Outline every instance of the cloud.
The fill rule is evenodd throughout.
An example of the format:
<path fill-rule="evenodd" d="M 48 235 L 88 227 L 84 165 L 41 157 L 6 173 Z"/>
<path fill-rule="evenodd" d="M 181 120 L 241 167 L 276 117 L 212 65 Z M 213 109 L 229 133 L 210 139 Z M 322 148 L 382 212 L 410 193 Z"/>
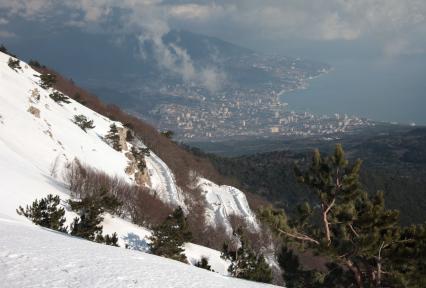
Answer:
<path fill-rule="evenodd" d="M 64 6 L 78 14 L 68 13 L 76 16 L 63 22 L 77 27 L 108 21 L 114 10 L 119 9 L 128 13 L 122 18 L 121 26 L 136 29 L 143 29 L 158 40 L 159 36 L 172 28 L 182 28 L 237 41 L 249 40 L 258 42 L 279 41 L 285 42 L 294 39 L 329 42 L 334 41 L 358 41 L 364 39 L 371 39 L 381 44 L 384 55 L 400 55 L 398 51 L 423 51 L 423 43 L 416 38 L 426 38 L 426 1 L 422 0 L 268 0 L 126 0 L 119 1 L 109 0 L 79 0 L 69 1 L 47 0 L 0 0 L 0 9 L 8 10 L 10 15 L 21 14 L 32 16 L 53 13 L 60 10 L 56 6 Z M 176 54 L 172 47 L 160 47 L 167 49 Z"/>

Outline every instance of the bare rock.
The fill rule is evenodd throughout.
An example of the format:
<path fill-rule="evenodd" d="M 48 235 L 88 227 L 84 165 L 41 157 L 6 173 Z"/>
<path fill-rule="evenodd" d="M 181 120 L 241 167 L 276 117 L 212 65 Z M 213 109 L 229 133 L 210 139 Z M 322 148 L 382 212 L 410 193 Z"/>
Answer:
<path fill-rule="evenodd" d="M 128 129 L 124 127 L 117 127 L 118 132 L 119 136 L 119 143 L 122 150 L 123 151 L 128 151 L 129 149 L 127 145 L 127 143 L 126 138 Z"/>
<path fill-rule="evenodd" d="M 129 160 L 128 165 L 125 170 L 125 173 L 129 175 L 133 175 L 137 170 L 137 162 L 135 158 L 132 153 L 128 152 L 124 154 Z"/>
<path fill-rule="evenodd" d="M 148 169 L 144 169 L 144 171 L 138 171 L 135 175 L 135 181 L 138 185 L 142 186 L 144 185 L 149 186 L 151 185 L 150 182 L 149 176 L 147 170 Z"/>
<path fill-rule="evenodd" d="M 27 111 L 34 115 L 35 117 L 40 118 L 40 110 L 37 108 L 33 106 L 30 106 Z"/>

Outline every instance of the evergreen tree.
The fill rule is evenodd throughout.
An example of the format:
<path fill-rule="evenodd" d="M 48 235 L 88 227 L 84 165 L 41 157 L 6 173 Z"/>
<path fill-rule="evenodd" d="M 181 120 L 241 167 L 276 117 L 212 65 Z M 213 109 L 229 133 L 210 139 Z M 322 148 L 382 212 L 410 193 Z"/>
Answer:
<path fill-rule="evenodd" d="M 70 205 L 72 210 L 78 213 L 79 217 L 76 217 L 71 225 L 71 235 L 81 237 L 91 241 L 103 242 L 102 233 L 103 228 L 101 224 L 103 220 L 102 214 L 104 210 L 100 203 L 92 197 L 86 197 L 79 201 L 69 200 Z"/>
<path fill-rule="evenodd" d="M 135 158 L 135 159 L 137 162 L 137 166 L 140 171 L 143 171 L 146 167 L 145 155 L 149 154 L 149 149 L 145 148 L 140 149 L 135 147 L 136 146 L 132 146 L 131 151 L 131 152 Z"/>
<path fill-rule="evenodd" d="M 133 132 L 129 129 L 128 131 L 127 129 L 126 136 L 126 141 L 128 142 L 132 142 L 134 139 Z"/>
<path fill-rule="evenodd" d="M 234 277 L 245 279 L 258 282 L 268 283 L 272 283 L 272 271 L 270 267 L 266 262 L 264 256 L 261 254 L 256 255 L 253 249 L 248 245 L 248 241 L 245 238 L 240 229 L 234 235 L 237 239 L 239 243 L 239 247 L 235 249 L 230 248 L 229 244 L 224 243 L 221 257 L 227 260 L 231 261 L 231 265 L 229 266 L 228 271 Z"/>
<path fill-rule="evenodd" d="M 18 70 L 22 70 L 21 66 L 20 65 L 20 60 L 18 59 L 13 59 L 11 56 L 8 61 L 8 66 L 12 69 L 16 71 Z"/>
<path fill-rule="evenodd" d="M 116 232 L 114 232 L 111 236 L 107 234 L 108 235 L 105 235 L 104 239 L 105 239 L 104 241 L 106 245 L 115 246 L 115 247 L 119 247 L 118 242 L 118 237 Z"/>
<path fill-rule="evenodd" d="M 75 115 L 73 121 L 75 124 L 79 126 L 82 130 L 86 132 L 87 129 L 91 129 L 95 128 L 93 120 L 89 120 L 83 115 Z"/>
<path fill-rule="evenodd" d="M 27 205 L 25 209 L 21 206 L 17 209 L 17 213 L 26 217 L 36 224 L 51 229 L 66 233 L 67 231 L 66 227 L 63 226 L 66 220 L 64 216 L 65 215 L 65 211 L 63 207 L 58 207 L 60 204 L 60 200 L 59 196 L 54 196 L 50 193 L 46 198 L 42 198 L 39 202 L 37 199 L 33 202 L 31 206 Z"/>
<path fill-rule="evenodd" d="M 120 138 L 117 127 L 115 123 L 114 123 L 110 125 L 110 130 L 108 133 L 105 137 L 112 146 L 116 151 L 121 151 Z"/>
<path fill-rule="evenodd" d="M 48 89 L 53 87 L 53 86 L 56 82 L 56 76 L 53 74 L 41 74 L 40 77 L 40 81 L 39 85 L 44 89 Z"/>
<path fill-rule="evenodd" d="M 78 200 L 69 200 L 68 202 L 72 210 L 76 212 L 80 216 L 75 218 L 71 226 L 71 235 L 72 235 L 84 238 L 88 240 L 113 246 L 118 246 L 118 237 L 116 233 L 109 235 L 102 236 L 103 227 L 101 224 L 103 220 L 102 214 L 105 212 L 115 213 L 123 204 L 114 196 L 109 194 L 106 188 L 101 188 L 97 193 L 90 195 Z"/>
<path fill-rule="evenodd" d="M 201 256 L 201 260 L 196 263 L 195 264 L 196 267 L 207 270 L 215 272 L 211 269 L 211 265 L 209 265 L 208 260 L 208 258 L 203 256 L 202 258 Z"/>
<path fill-rule="evenodd" d="M 402 234 L 408 231 L 399 226 L 399 212 L 385 208 L 383 193 L 378 193 L 371 197 L 363 190 L 359 182 L 359 173 L 362 162 L 358 160 L 351 166 L 346 159 L 341 145 L 337 145 L 334 155 L 323 157 L 315 150 L 311 165 L 303 172 L 296 167 L 295 172 L 300 182 L 308 186 L 316 198 L 315 209 L 306 204 L 298 208 L 298 215 L 289 219 L 284 211 L 276 211 L 270 208 L 260 210 L 260 217 L 278 234 L 282 236 L 285 242 L 302 251 L 308 249 L 328 260 L 327 266 L 328 270 L 320 282 L 323 287 L 382 287 L 386 285 L 393 287 L 408 280 L 402 266 L 398 267 L 395 257 L 409 251 L 409 255 L 414 255 L 413 251 L 425 253 L 424 246 L 419 245 L 417 250 L 409 250 L 409 243 L 416 243 L 424 241 L 422 232 Z M 283 278 L 294 279 L 294 288 L 300 282 L 299 271 L 291 271 L 287 264 L 284 268 L 289 274 Z M 414 264 L 410 266 L 415 271 L 419 272 Z M 311 278 L 317 282 L 314 287 L 321 287 L 317 280 Z M 319 275 L 314 270 L 311 275 Z M 417 227 L 417 231 L 421 231 L 422 227 Z M 403 259 L 408 262 L 408 257 Z"/>
<path fill-rule="evenodd" d="M 283 245 L 281 252 L 278 257 L 278 261 L 280 266 L 284 272 L 283 277 L 287 288 L 313 288 L 322 286 L 324 277 L 323 273 L 316 271 L 308 271 L 304 270 L 299 261 L 299 256 L 295 255 L 293 251 L 287 247 Z M 337 287 L 335 286 L 328 286 L 331 287 Z"/>
<path fill-rule="evenodd" d="M 67 104 L 71 103 L 71 102 L 68 97 L 61 93 L 57 91 L 55 91 L 51 93 L 50 92 L 49 96 L 51 99 L 58 103 L 63 103 Z"/>
<path fill-rule="evenodd" d="M 148 239 L 150 240 L 149 247 L 150 245 L 150 250 L 153 254 L 165 257 L 184 262 L 187 262 L 186 256 L 182 253 L 184 252 L 183 246 L 185 242 L 189 242 L 192 237 L 190 232 L 187 226 L 186 219 L 183 210 L 179 207 L 170 215 L 167 218 L 163 223 L 153 229 L 152 236 Z"/>

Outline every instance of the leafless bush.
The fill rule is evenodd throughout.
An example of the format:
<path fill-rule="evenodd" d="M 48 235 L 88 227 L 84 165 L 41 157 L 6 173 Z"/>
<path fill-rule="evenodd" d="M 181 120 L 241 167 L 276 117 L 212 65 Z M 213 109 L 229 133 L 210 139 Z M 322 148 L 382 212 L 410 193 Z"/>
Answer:
<path fill-rule="evenodd" d="M 204 232 L 204 236 L 198 244 L 215 249 L 221 251 L 224 243 L 230 243 L 231 239 L 227 233 L 225 227 L 221 225 L 216 226 L 218 227 L 207 226 L 205 227 Z"/>
<path fill-rule="evenodd" d="M 168 215 L 172 212 L 172 209 L 155 197 L 153 192 L 147 188 L 134 185 L 128 183 L 124 180 L 116 176 L 112 177 L 103 172 L 82 164 L 76 159 L 66 167 L 64 179 L 72 193 L 72 196 L 76 198 L 95 197 L 103 193 L 114 196 L 118 199 L 121 204 L 121 208 L 115 212 L 121 215 L 130 216 L 134 223 L 145 226 L 157 225 L 163 222 Z"/>
<path fill-rule="evenodd" d="M 134 223 L 142 226 L 147 227 L 155 226 L 160 224 L 173 212 L 172 208 L 165 204 L 159 199 L 153 195 L 151 191 L 148 188 L 144 187 L 133 186 L 132 192 L 128 196 L 125 202 L 128 210 Z"/>

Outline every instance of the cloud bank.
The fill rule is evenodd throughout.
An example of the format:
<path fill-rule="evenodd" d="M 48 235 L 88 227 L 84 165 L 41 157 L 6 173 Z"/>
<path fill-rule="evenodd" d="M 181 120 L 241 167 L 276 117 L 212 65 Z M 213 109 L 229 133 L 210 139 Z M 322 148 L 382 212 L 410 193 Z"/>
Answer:
<path fill-rule="evenodd" d="M 67 22 L 80 27 L 95 24 L 101 24 L 109 19 L 116 9 L 127 12 L 120 23 L 127 28 L 143 29 L 149 37 L 161 49 L 168 49 L 160 52 L 159 58 L 165 57 L 165 63 L 174 66 L 179 62 L 183 68 L 188 69 L 182 76 L 186 77 L 192 74 L 187 55 L 175 47 L 168 47 L 157 41 L 172 28 L 182 28 L 230 39 L 254 38 L 258 41 L 302 39 L 313 41 L 358 41 L 362 39 L 371 39 L 380 44 L 383 54 L 387 57 L 424 52 L 426 33 L 426 1 L 422 0 L 256 0 L 126 0 L 119 1 L 109 0 L 75 0 L 71 1 L 49 0 L 0 0 L 0 8 L 11 17 L 18 14 L 30 18 L 42 18 L 58 11 L 66 11 L 69 18 Z M 175 61 L 170 57 L 178 57 Z"/>

